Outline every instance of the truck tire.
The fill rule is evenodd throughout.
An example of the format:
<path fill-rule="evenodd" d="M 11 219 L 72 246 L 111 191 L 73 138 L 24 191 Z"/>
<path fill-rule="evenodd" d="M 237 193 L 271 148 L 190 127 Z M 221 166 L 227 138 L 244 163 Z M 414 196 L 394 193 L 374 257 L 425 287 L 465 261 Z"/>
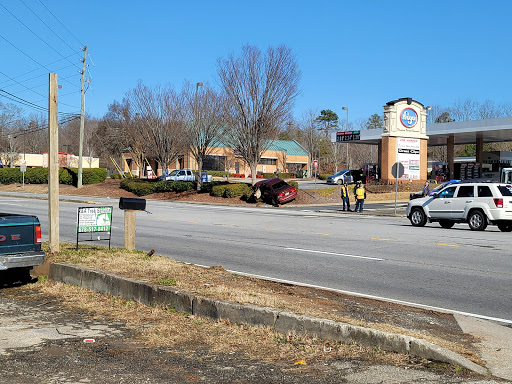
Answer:
<path fill-rule="evenodd" d="M 410 221 L 412 225 L 417 227 L 421 227 L 425 225 L 427 221 L 427 218 L 424 212 L 421 208 L 414 208 L 410 216 Z"/>
<path fill-rule="evenodd" d="M 468 217 L 468 223 L 471 230 L 476 231 L 484 231 L 487 226 L 487 219 L 485 215 L 482 211 L 478 210 L 471 211 Z"/>
<path fill-rule="evenodd" d="M 512 230 L 512 222 L 510 221 L 500 221 L 502 222 L 498 222 L 497 225 L 500 230 L 500 231 L 505 232 L 511 232 Z"/>
<path fill-rule="evenodd" d="M 454 223 L 453 221 L 449 220 L 440 220 L 439 222 L 442 228 L 444 228 L 449 229 L 453 227 Z"/>

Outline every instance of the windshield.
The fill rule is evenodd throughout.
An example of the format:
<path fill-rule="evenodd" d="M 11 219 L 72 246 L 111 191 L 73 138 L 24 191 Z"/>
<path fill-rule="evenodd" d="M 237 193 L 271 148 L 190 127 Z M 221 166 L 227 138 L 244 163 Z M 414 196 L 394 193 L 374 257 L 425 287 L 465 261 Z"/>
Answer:
<path fill-rule="evenodd" d="M 347 172 L 347 170 L 343 170 L 336 173 L 337 174 L 332 175 L 333 177 L 340 176 Z"/>
<path fill-rule="evenodd" d="M 173 170 L 169 175 L 169 176 L 173 176 L 178 174 L 179 170 Z"/>

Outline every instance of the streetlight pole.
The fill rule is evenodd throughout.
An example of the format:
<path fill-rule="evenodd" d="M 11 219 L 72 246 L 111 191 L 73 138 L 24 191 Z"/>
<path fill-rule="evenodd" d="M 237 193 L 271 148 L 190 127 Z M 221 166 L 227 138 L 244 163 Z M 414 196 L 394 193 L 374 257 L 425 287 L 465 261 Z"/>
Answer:
<path fill-rule="evenodd" d="M 346 131 L 348 131 L 349 127 L 348 111 L 348 107 L 342 107 L 342 110 L 346 110 L 347 117 L 346 118 Z M 348 169 L 350 169 L 349 162 L 348 147 L 348 143 L 346 143 L 346 154 L 347 164 L 346 164 Z"/>
<path fill-rule="evenodd" d="M 198 88 L 203 86 L 203 82 L 197 82 L 196 85 L 195 101 L 194 106 L 194 124 L 197 125 L 198 123 Z M 201 187 L 201 175 L 200 173 L 196 176 L 198 177 L 197 190 L 199 191 Z M 189 158 L 189 151 L 187 154 L 187 164 L 188 166 Z M 202 168 L 200 171 L 198 168 L 198 172 L 202 172 Z"/>

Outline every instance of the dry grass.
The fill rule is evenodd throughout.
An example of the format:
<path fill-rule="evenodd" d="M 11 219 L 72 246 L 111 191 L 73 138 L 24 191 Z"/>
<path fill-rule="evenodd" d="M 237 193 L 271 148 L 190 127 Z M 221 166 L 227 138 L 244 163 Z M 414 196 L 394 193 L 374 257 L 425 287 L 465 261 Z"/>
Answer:
<path fill-rule="evenodd" d="M 291 334 L 285 336 L 265 327 L 251 327 L 232 323 L 228 321 L 217 321 L 188 314 L 179 313 L 164 307 L 151 307 L 94 292 L 83 288 L 52 282 L 46 280 L 34 285 L 40 293 L 54 297 L 63 305 L 69 308 L 88 312 L 96 318 L 100 318 L 123 322 L 138 335 L 138 340 L 150 346 L 177 348 L 189 352 L 206 348 L 214 353 L 235 353 L 244 355 L 252 359 L 269 362 L 282 362 L 291 366 L 297 361 L 305 360 L 307 364 L 319 363 L 334 359 L 358 359 L 375 363 L 414 366 L 422 366 L 427 362 L 410 356 L 382 351 L 377 348 L 363 347 L 355 344 L 349 345 L 336 342 L 327 342 L 314 338 Z"/>
<path fill-rule="evenodd" d="M 77 250 L 73 244 L 62 244 L 60 254 L 48 257 L 52 261 L 70 263 L 152 283 L 159 285 L 167 285 L 201 295 L 244 304 L 251 304 L 259 306 L 277 308 L 285 311 L 338 321 L 388 332 L 403 334 L 423 339 L 463 355 L 478 363 L 479 356 L 468 347 L 468 343 L 461 343 L 456 339 L 459 335 L 444 337 L 418 329 L 405 329 L 386 321 L 385 309 L 375 309 L 375 305 L 363 300 L 357 303 L 354 308 L 344 308 L 343 300 L 331 293 L 332 297 L 328 298 L 316 290 L 290 286 L 232 274 L 219 267 L 206 268 L 175 261 L 169 258 L 156 255 L 149 257 L 143 252 L 120 249 L 111 249 L 96 246 Z M 381 317 L 374 321 L 365 321 L 358 317 L 358 312 L 366 310 L 365 305 Z M 173 330 L 165 330 L 165 325 L 154 325 L 162 328 L 152 336 L 148 334 L 148 339 L 158 339 L 161 332 L 171 338 L 176 336 Z M 256 332 L 261 337 L 270 338 L 261 334 L 271 331 L 259 329 L 252 331 L 248 328 L 242 327 L 247 333 Z M 217 323 L 209 323 L 213 334 L 221 332 L 215 329 Z M 130 306 L 124 306 L 127 313 Z M 176 315 L 180 320 L 184 315 Z M 249 343 L 250 338 L 242 342 Z"/>

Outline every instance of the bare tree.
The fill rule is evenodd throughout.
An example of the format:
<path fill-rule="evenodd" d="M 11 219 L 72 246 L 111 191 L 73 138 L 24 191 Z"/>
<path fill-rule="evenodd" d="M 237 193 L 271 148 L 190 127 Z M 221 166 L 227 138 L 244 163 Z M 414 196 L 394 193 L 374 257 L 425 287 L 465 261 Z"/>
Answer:
<path fill-rule="evenodd" d="M 201 190 L 201 175 L 204 162 L 213 149 L 213 144 L 220 141 L 220 137 L 224 126 L 222 120 L 223 98 L 212 88 L 207 84 L 197 83 L 194 91 L 190 83 L 186 83 L 183 90 L 185 104 L 186 136 L 189 148 L 197 163 L 197 190 Z"/>
<path fill-rule="evenodd" d="M 478 109 L 478 103 L 473 100 L 469 98 L 463 99 L 465 100 L 460 99 L 455 102 L 454 107 L 450 109 L 450 115 L 455 118 L 456 121 L 466 121 L 474 119 Z"/>
<path fill-rule="evenodd" d="M 130 117 L 131 115 L 135 123 L 129 126 L 131 133 L 131 139 L 140 138 L 139 147 L 143 149 L 145 153 L 153 155 L 161 165 L 164 173 L 168 165 L 182 153 L 186 145 L 186 135 L 184 134 L 183 107 L 183 102 L 181 97 L 170 87 L 166 87 L 156 86 L 152 88 L 139 83 L 135 89 L 128 93 Z"/>
<path fill-rule="evenodd" d="M 226 96 L 225 119 L 228 127 L 224 130 L 225 141 L 238 151 L 247 162 L 251 170 L 252 184 L 256 183 L 256 169 L 262 154 L 279 135 L 281 128 L 288 120 L 290 111 L 294 100 L 298 93 L 298 87 L 300 75 L 295 58 L 289 48 L 282 46 L 275 48 L 269 47 L 264 55 L 258 48 L 251 46 L 244 46 L 240 57 L 229 56 L 228 59 L 218 61 L 218 72 L 221 84 Z"/>
<path fill-rule="evenodd" d="M 0 160 L 3 165 L 9 167 L 13 166 L 13 162 L 15 161 L 15 154 L 17 151 L 17 133 L 22 132 L 21 112 L 20 108 L 13 104 L 4 104 L 0 102 Z"/>

